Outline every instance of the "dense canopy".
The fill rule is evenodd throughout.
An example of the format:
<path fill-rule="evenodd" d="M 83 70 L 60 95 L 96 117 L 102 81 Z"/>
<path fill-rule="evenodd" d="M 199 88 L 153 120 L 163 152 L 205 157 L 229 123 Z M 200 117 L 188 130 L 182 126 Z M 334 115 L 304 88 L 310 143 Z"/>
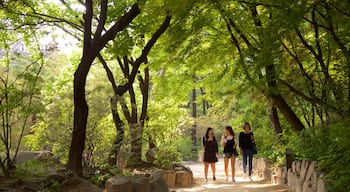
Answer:
<path fill-rule="evenodd" d="M 225 125 L 232 125 L 238 134 L 244 122 L 250 122 L 255 133 L 260 155 L 283 165 L 283 154 L 286 148 L 293 148 L 296 158 L 320 160 L 320 169 L 325 170 L 334 190 L 339 191 L 349 189 L 350 172 L 341 166 L 350 159 L 349 146 L 350 84 L 350 2 L 339 0 L 176 0 L 102 0 L 98 1 L 86 0 L 33 0 L 15 1 L 1 0 L 0 5 L 0 96 L 1 131 L 0 154 L 1 175 L 9 177 L 18 151 L 37 150 L 49 150 L 72 172 L 82 176 L 84 168 L 90 167 L 110 169 L 124 166 L 145 166 L 145 154 L 153 149 L 157 151 L 156 165 L 166 167 L 175 161 L 196 159 L 201 137 L 206 127 L 214 127 L 219 137 Z"/>

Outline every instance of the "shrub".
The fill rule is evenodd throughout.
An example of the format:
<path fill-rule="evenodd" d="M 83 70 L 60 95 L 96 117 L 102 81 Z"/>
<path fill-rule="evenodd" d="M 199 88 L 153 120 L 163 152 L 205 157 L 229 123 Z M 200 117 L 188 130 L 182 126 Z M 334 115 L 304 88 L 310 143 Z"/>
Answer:
<path fill-rule="evenodd" d="M 185 137 L 183 138 L 179 138 L 175 140 L 175 145 L 178 152 L 181 153 L 181 154 L 184 159 L 184 160 L 188 160 L 192 158 L 193 158 L 192 149 L 192 142 L 190 137 Z"/>
<path fill-rule="evenodd" d="M 155 162 L 154 163 L 163 168 L 171 168 L 172 164 L 175 163 L 180 162 L 182 159 L 182 155 L 181 153 L 177 151 L 177 147 L 173 144 L 170 144 L 169 146 L 158 148 L 158 149 Z"/>
<path fill-rule="evenodd" d="M 350 133 L 348 129 L 350 125 L 350 120 L 346 120 L 346 121 L 334 123 L 319 127 L 309 128 L 302 132 L 299 144 L 297 144 L 297 157 L 302 159 L 306 159 L 315 160 L 319 162 L 317 169 L 325 173 L 325 177 L 329 184 L 330 191 L 334 191 L 341 192 L 350 191 L 350 186 L 348 185 L 350 182 L 350 169 L 346 168 L 348 163 L 350 162 L 350 154 L 348 153 L 350 150 Z"/>

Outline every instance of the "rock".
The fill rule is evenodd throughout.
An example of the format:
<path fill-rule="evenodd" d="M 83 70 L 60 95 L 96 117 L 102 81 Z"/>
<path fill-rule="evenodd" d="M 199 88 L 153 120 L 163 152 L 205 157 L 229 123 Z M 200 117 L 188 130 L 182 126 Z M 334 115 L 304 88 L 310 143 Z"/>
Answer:
<path fill-rule="evenodd" d="M 154 192 L 169 192 L 168 186 L 165 179 L 164 180 L 163 173 L 160 171 L 156 171 L 152 173 L 151 178 L 151 191 Z"/>
<path fill-rule="evenodd" d="M 188 187 L 192 186 L 193 182 L 193 175 L 192 171 L 176 171 L 176 186 L 179 187 Z"/>
<path fill-rule="evenodd" d="M 18 153 L 14 162 L 16 166 L 17 165 L 23 163 L 27 161 L 34 160 L 36 161 L 45 163 L 49 161 L 52 161 L 56 163 L 60 163 L 58 159 L 54 158 L 54 156 L 52 152 L 48 151 L 22 151 Z"/>
<path fill-rule="evenodd" d="M 102 192 L 102 189 L 101 189 L 85 180 L 81 178 L 77 177 L 72 177 L 74 178 L 70 178 L 62 183 L 63 185 L 63 191 L 66 192 Z"/>
<path fill-rule="evenodd" d="M 25 191 L 41 191 L 43 190 L 43 186 L 41 185 L 45 182 L 42 180 L 39 180 L 35 181 L 23 181 L 23 185 L 22 183 L 24 190 Z"/>
<path fill-rule="evenodd" d="M 134 192 L 151 192 L 151 188 L 150 179 L 149 177 L 138 177 L 140 178 L 136 178 L 131 180 L 133 191 Z"/>
<path fill-rule="evenodd" d="M 176 185 L 176 172 L 172 170 L 167 170 L 163 171 L 163 176 L 169 188 L 174 188 Z"/>
<path fill-rule="evenodd" d="M 296 179 L 297 179 L 295 174 L 293 173 L 292 169 L 289 169 L 287 175 L 287 181 L 288 181 L 287 183 L 289 187 L 294 187 L 296 183 Z"/>
<path fill-rule="evenodd" d="M 303 185 L 303 181 L 299 179 L 297 179 L 295 185 L 295 192 L 302 192 Z"/>
<path fill-rule="evenodd" d="M 131 178 L 129 177 L 113 176 L 115 177 L 110 178 L 106 181 L 105 186 L 107 192 L 133 192 L 133 186 L 132 188 Z"/>
<path fill-rule="evenodd" d="M 296 176 L 300 176 L 301 168 L 301 162 L 299 161 L 297 161 L 295 165 L 295 173 L 298 175 Z"/>
<path fill-rule="evenodd" d="M 149 162 L 153 163 L 156 159 L 157 152 L 156 148 L 152 148 L 148 150 L 145 155 L 148 162 Z"/>
<path fill-rule="evenodd" d="M 287 178 L 288 179 L 287 173 L 287 169 L 285 166 L 282 170 L 282 183 L 280 184 L 287 184 L 287 180 L 288 182 Z"/>
<path fill-rule="evenodd" d="M 318 179 L 317 182 L 317 192 L 326 192 L 327 190 L 326 191 L 326 186 L 324 180 L 322 179 Z"/>
<path fill-rule="evenodd" d="M 56 174 L 52 174 L 48 176 L 47 177 L 48 182 L 49 181 L 53 181 L 59 183 L 63 183 L 65 179 L 62 175 Z"/>
<path fill-rule="evenodd" d="M 305 176 L 305 179 L 308 180 L 312 179 L 312 177 L 315 172 L 315 162 L 313 161 L 309 163 L 308 169 Z"/>

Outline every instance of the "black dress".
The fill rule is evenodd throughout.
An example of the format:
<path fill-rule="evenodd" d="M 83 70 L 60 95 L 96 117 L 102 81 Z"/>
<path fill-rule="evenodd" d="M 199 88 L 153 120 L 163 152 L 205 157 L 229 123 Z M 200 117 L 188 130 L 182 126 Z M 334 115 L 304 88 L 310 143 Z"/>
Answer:
<path fill-rule="evenodd" d="M 206 138 L 204 137 L 203 136 L 202 141 L 204 148 L 204 157 L 203 162 L 210 163 L 214 163 L 218 162 L 217 156 L 216 155 L 218 152 L 218 145 L 215 137 L 212 138 L 214 139 L 210 141 Z"/>

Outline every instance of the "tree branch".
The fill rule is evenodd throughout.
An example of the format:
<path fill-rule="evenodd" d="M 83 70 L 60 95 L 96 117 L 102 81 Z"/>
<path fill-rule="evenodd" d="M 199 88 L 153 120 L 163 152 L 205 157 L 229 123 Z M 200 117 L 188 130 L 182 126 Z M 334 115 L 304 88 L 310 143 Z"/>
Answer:
<path fill-rule="evenodd" d="M 81 57 L 85 58 L 89 51 L 91 46 L 92 31 L 92 27 L 93 9 L 93 4 L 92 0 L 86 0 L 86 12 L 84 15 L 84 35 L 83 56 Z"/>
<path fill-rule="evenodd" d="M 341 110 L 340 110 L 335 107 L 323 102 L 321 99 L 317 98 L 313 98 L 306 95 L 302 92 L 298 90 L 291 85 L 289 84 L 285 81 L 281 79 L 280 79 L 277 81 L 286 87 L 293 93 L 298 96 L 300 96 L 304 100 L 309 102 L 314 105 L 316 104 L 320 105 L 325 106 L 328 108 L 333 110 L 339 113 L 342 113 Z"/>
<path fill-rule="evenodd" d="M 148 41 L 146 45 L 142 51 L 141 55 L 138 57 L 134 63 L 131 73 L 128 78 L 128 83 L 127 83 L 124 85 L 118 87 L 118 88 L 122 94 L 128 90 L 129 86 L 131 86 L 134 81 L 135 78 L 141 64 L 146 61 L 148 53 L 149 53 L 151 49 L 154 45 L 158 39 L 166 30 L 169 26 L 170 24 L 171 16 L 166 16 L 165 20 L 155 33 L 153 34 L 152 38 Z"/>
<path fill-rule="evenodd" d="M 101 0 L 100 14 L 100 18 L 98 24 L 94 37 L 94 40 L 97 41 L 98 41 L 101 36 L 102 32 L 103 31 L 107 16 L 107 6 L 108 0 Z"/>
<path fill-rule="evenodd" d="M 100 53 L 99 55 L 98 53 L 98 57 L 102 64 L 107 74 L 107 76 L 111 84 L 114 91 L 117 90 L 117 87 L 114 76 L 112 72 L 108 66 L 106 62 Z"/>

